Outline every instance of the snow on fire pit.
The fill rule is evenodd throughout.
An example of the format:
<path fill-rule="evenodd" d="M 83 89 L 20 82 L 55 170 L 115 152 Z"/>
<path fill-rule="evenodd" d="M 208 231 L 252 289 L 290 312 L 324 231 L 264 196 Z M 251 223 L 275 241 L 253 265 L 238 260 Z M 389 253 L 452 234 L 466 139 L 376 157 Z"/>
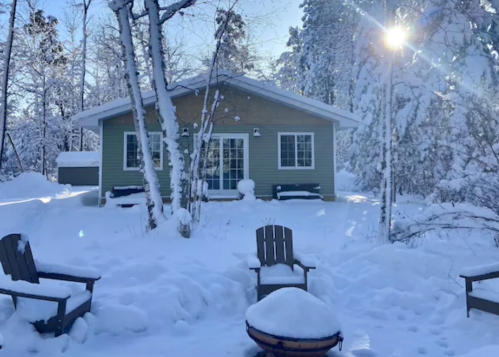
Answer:
<path fill-rule="evenodd" d="M 333 347 L 342 342 L 341 327 L 330 308 L 323 302 L 307 292 L 297 288 L 282 288 L 270 294 L 262 300 L 248 309 L 246 313 L 247 334 L 261 347 L 268 352 L 270 356 L 282 357 L 287 356 L 322 356 Z"/>

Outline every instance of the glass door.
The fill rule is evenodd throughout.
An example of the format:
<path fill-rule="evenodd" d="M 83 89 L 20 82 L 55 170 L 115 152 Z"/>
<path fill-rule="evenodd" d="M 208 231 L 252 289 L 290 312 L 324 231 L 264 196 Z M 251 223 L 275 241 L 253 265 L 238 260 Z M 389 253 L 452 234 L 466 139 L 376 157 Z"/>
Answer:
<path fill-rule="evenodd" d="M 207 160 L 206 181 L 211 194 L 215 195 L 225 195 L 232 196 L 237 195 L 237 183 L 241 180 L 249 177 L 248 166 L 248 159 L 249 155 L 248 148 L 248 134 L 213 134 L 209 146 Z"/>

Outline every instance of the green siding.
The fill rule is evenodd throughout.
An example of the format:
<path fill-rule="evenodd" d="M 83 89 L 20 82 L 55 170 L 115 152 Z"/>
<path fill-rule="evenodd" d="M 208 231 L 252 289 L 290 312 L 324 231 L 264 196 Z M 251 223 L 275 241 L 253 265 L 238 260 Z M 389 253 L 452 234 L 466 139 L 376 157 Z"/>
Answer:
<path fill-rule="evenodd" d="M 249 176 L 256 184 L 255 192 L 257 196 L 272 196 L 272 184 L 317 183 L 322 187 L 321 192 L 326 196 L 334 196 L 333 153 L 333 124 L 329 125 L 269 125 L 259 126 L 261 137 L 253 137 L 253 129 L 256 125 L 219 125 L 214 127 L 214 133 L 249 133 Z M 142 185 L 142 176 L 139 171 L 123 171 L 124 149 L 124 131 L 134 131 L 134 124 L 122 124 L 105 120 L 103 130 L 103 160 L 102 195 L 107 191 L 111 191 L 113 186 Z M 313 132 L 315 149 L 315 169 L 289 170 L 278 170 L 278 132 Z M 164 151 L 163 170 L 157 171 L 163 197 L 169 197 L 170 193 L 168 158 Z M 191 136 L 187 138 L 181 138 L 182 150 L 191 146 L 193 129 L 190 125 Z M 149 131 L 160 131 L 159 124 L 148 124 Z"/>

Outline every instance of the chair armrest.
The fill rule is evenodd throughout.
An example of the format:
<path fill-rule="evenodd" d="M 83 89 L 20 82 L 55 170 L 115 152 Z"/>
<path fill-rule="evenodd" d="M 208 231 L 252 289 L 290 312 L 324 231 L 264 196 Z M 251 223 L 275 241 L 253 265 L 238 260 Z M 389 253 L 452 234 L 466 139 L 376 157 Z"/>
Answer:
<path fill-rule="evenodd" d="M 42 262 L 35 260 L 35 264 L 40 278 L 68 281 L 86 283 L 99 280 L 101 276 L 97 270 L 90 268 L 86 268 L 71 266 L 66 266 L 55 264 L 51 264 Z"/>
<path fill-rule="evenodd" d="M 316 265 L 314 259 L 310 258 L 309 256 L 298 253 L 294 253 L 294 264 L 298 265 L 304 269 L 316 269 Z"/>
<path fill-rule="evenodd" d="M 478 281 L 490 279 L 499 278 L 499 263 L 493 263 L 489 264 L 464 268 L 461 272 L 460 277 L 474 281 Z"/>
<path fill-rule="evenodd" d="M 0 284 L 0 293 L 16 297 L 23 297 L 41 300 L 60 302 L 65 301 L 71 296 L 71 292 L 69 288 L 52 287 L 48 287 L 30 283 L 23 281 L 2 281 Z"/>
<path fill-rule="evenodd" d="M 248 254 L 247 258 L 247 262 L 249 269 L 253 270 L 262 268 L 261 267 L 261 263 L 257 256 L 252 254 Z"/>
<path fill-rule="evenodd" d="M 41 278 L 55 280 L 69 281 L 71 282 L 86 283 L 93 282 L 99 280 L 100 278 L 83 277 L 70 275 L 66 274 L 52 273 L 42 272 L 38 272 L 38 277 Z"/>

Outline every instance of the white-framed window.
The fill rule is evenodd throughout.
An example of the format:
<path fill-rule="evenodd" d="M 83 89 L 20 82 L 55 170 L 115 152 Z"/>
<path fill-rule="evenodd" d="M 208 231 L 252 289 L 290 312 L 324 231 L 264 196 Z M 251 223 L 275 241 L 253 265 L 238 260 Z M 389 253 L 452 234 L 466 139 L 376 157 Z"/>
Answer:
<path fill-rule="evenodd" d="M 135 132 L 124 132 L 124 162 L 123 167 L 125 171 L 132 171 L 139 170 L 140 166 L 140 159 L 138 156 L 138 145 Z M 162 132 L 149 132 L 149 137 L 151 150 L 152 154 L 153 164 L 156 170 L 163 170 L 163 147 Z"/>
<path fill-rule="evenodd" d="M 315 169 L 314 146 L 314 133 L 292 132 L 280 132 L 278 135 L 278 146 L 279 150 L 278 155 L 278 169 Z"/>

